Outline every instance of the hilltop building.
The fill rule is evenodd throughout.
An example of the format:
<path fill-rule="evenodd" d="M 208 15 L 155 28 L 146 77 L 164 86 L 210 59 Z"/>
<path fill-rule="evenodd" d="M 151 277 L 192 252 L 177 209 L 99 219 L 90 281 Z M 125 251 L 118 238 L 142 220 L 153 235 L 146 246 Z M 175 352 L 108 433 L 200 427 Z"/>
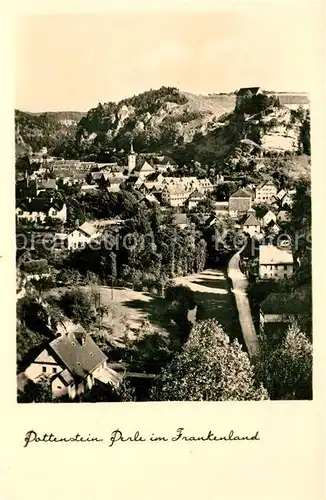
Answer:
<path fill-rule="evenodd" d="M 259 87 L 248 87 L 246 88 L 241 88 L 237 91 L 236 96 L 236 108 L 240 107 L 244 100 L 249 98 L 263 93 L 263 90 Z"/>

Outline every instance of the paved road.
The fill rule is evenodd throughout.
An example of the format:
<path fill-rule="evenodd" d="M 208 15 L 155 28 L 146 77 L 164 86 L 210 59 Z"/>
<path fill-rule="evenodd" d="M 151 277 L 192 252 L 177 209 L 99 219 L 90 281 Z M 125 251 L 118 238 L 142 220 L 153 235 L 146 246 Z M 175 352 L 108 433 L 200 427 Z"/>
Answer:
<path fill-rule="evenodd" d="M 239 266 L 241 249 L 230 260 L 228 266 L 228 275 L 232 281 L 233 287 L 232 291 L 234 292 L 241 327 L 243 336 L 248 352 L 250 359 L 258 355 L 260 350 L 259 340 L 256 333 L 252 318 L 250 306 L 246 291 L 248 284 L 248 282 L 245 276 L 241 271 Z"/>

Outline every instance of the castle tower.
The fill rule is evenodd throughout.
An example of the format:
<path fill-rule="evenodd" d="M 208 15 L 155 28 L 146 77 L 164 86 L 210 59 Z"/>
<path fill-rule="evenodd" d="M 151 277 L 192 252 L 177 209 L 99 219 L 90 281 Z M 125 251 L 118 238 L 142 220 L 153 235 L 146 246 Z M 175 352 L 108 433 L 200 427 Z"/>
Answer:
<path fill-rule="evenodd" d="M 131 139 L 131 143 L 130 152 L 128 156 L 128 170 L 130 174 L 134 169 L 136 166 L 136 158 L 137 156 L 133 148 L 133 142 Z"/>

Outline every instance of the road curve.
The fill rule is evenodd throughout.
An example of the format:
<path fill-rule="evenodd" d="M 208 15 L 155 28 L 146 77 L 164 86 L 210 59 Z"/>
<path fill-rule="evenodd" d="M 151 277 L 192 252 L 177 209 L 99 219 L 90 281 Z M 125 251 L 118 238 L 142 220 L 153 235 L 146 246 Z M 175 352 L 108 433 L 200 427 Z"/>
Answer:
<path fill-rule="evenodd" d="M 260 352 L 260 347 L 259 340 L 256 333 L 252 318 L 250 306 L 246 291 L 248 284 L 246 276 L 241 272 L 239 264 L 240 264 L 240 256 L 242 249 L 231 257 L 228 266 L 228 275 L 232 282 L 233 287 L 232 290 L 234 294 L 243 336 L 248 352 L 249 356 L 251 359 L 258 356 Z"/>

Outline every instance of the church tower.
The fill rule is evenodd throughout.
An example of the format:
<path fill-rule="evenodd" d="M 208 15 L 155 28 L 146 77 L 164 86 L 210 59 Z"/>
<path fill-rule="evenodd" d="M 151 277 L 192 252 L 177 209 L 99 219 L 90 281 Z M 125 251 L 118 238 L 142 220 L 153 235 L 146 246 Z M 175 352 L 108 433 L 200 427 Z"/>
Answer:
<path fill-rule="evenodd" d="M 133 146 L 133 142 L 131 139 L 131 143 L 130 152 L 128 156 L 128 168 L 129 174 L 133 171 L 136 166 L 136 154 L 134 151 Z"/>

